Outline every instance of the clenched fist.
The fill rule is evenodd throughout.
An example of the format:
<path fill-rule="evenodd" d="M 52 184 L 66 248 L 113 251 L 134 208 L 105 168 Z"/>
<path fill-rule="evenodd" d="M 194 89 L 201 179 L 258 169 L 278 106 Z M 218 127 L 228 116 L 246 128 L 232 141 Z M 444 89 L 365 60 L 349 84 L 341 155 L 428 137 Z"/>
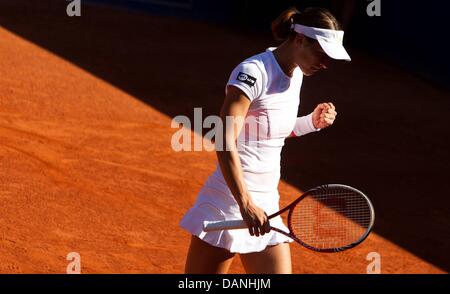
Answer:
<path fill-rule="evenodd" d="M 333 124 L 336 117 L 337 113 L 335 110 L 335 106 L 330 102 L 328 103 L 322 103 L 317 105 L 313 112 L 312 118 L 313 124 L 316 129 L 322 129 L 327 127 Z"/>

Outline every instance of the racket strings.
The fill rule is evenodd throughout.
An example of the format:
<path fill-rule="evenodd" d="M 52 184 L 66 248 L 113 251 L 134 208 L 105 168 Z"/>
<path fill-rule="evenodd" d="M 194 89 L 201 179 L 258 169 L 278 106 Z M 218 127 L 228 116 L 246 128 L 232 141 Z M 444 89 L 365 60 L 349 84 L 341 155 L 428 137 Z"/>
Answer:
<path fill-rule="evenodd" d="M 318 249 L 335 248 L 339 248 L 357 242 L 367 231 L 371 226 L 373 215 L 372 217 L 371 207 L 366 198 L 355 191 L 343 188 L 329 188 L 315 191 L 306 197 L 291 209 L 289 221 L 291 233 L 303 242 Z"/>

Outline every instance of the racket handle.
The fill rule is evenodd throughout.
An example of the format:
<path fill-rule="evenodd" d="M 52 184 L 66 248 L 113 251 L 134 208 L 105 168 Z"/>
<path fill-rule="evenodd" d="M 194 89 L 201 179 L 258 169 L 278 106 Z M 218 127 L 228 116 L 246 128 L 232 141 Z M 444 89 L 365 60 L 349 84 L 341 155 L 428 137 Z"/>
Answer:
<path fill-rule="evenodd" d="M 240 229 L 244 229 L 247 228 L 247 224 L 242 220 L 229 220 L 227 221 L 204 221 L 203 226 L 203 230 L 206 232 L 224 230 Z"/>

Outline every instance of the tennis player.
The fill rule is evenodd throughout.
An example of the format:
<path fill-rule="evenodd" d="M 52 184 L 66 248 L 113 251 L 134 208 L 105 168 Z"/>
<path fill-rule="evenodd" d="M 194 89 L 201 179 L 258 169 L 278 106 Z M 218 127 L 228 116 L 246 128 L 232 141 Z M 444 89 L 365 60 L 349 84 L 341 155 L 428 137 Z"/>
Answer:
<path fill-rule="evenodd" d="M 216 170 L 207 180 L 199 193 L 195 204 L 185 215 L 180 223 L 181 227 L 190 232 L 192 236 L 185 267 L 185 273 L 227 273 L 235 253 L 239 254 L 243 265 L 247 273 L 291 273 L 290 238 L 270 230 L 267 216 L 279 210 L 279 200 L 278 185 L 280 177 L 280 154 L 286 138 L 292 136 L 301 136 L 314 132 L 332 125 L 337 114 L 334 105 L 330 102 L 321 103 L 307 116 L 297 117 L 303 76 L 309 76 L 321 70 L 326 69 L 331 59 L 351 61 L 349 56 L 342 44 L 344 34 L 334 16 L 323 8 L 309 8 L 301 13 L 295 8 L 290 8 L 272 22 L 272 29 L 275 39 L 282 42 L 278 48 L 269 48 L 264 52 L 246 59 L 233 70 L 226 86 L 226 97 L 221 110 L 221 117 L 225 125 L 226 117 L 245 117 L 245 122 L 258 126 L 258 130 L 253 132 L 244 127 L 242 123 L 238 125 L 238 134 L 227 126 L 223 139 L 225 146 L 224 151 L 217 151 L 218 163 Z M 229 230 L 210 232 L 203 232 L 203 222 L 242 219 L 248 224 L 248 230 Z M 271 225 L 288 231 L 279 216 L 271 220 Z"/>

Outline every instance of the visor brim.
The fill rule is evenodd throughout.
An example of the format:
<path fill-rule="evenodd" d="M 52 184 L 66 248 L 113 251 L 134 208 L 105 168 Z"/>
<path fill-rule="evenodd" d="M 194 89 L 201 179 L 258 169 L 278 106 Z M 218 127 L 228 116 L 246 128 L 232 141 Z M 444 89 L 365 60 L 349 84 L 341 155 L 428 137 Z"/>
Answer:
<path fill-rule="evenodd" d="M 322 48 L 329 57 L 333 59 L 340 60 L 351 61 L 351 59 L 349 55 L 343 45 L 338 43 L 333 43 L 329 42 L 325 39 L 321 38 L 318 38 L 317 40 Z"/>

